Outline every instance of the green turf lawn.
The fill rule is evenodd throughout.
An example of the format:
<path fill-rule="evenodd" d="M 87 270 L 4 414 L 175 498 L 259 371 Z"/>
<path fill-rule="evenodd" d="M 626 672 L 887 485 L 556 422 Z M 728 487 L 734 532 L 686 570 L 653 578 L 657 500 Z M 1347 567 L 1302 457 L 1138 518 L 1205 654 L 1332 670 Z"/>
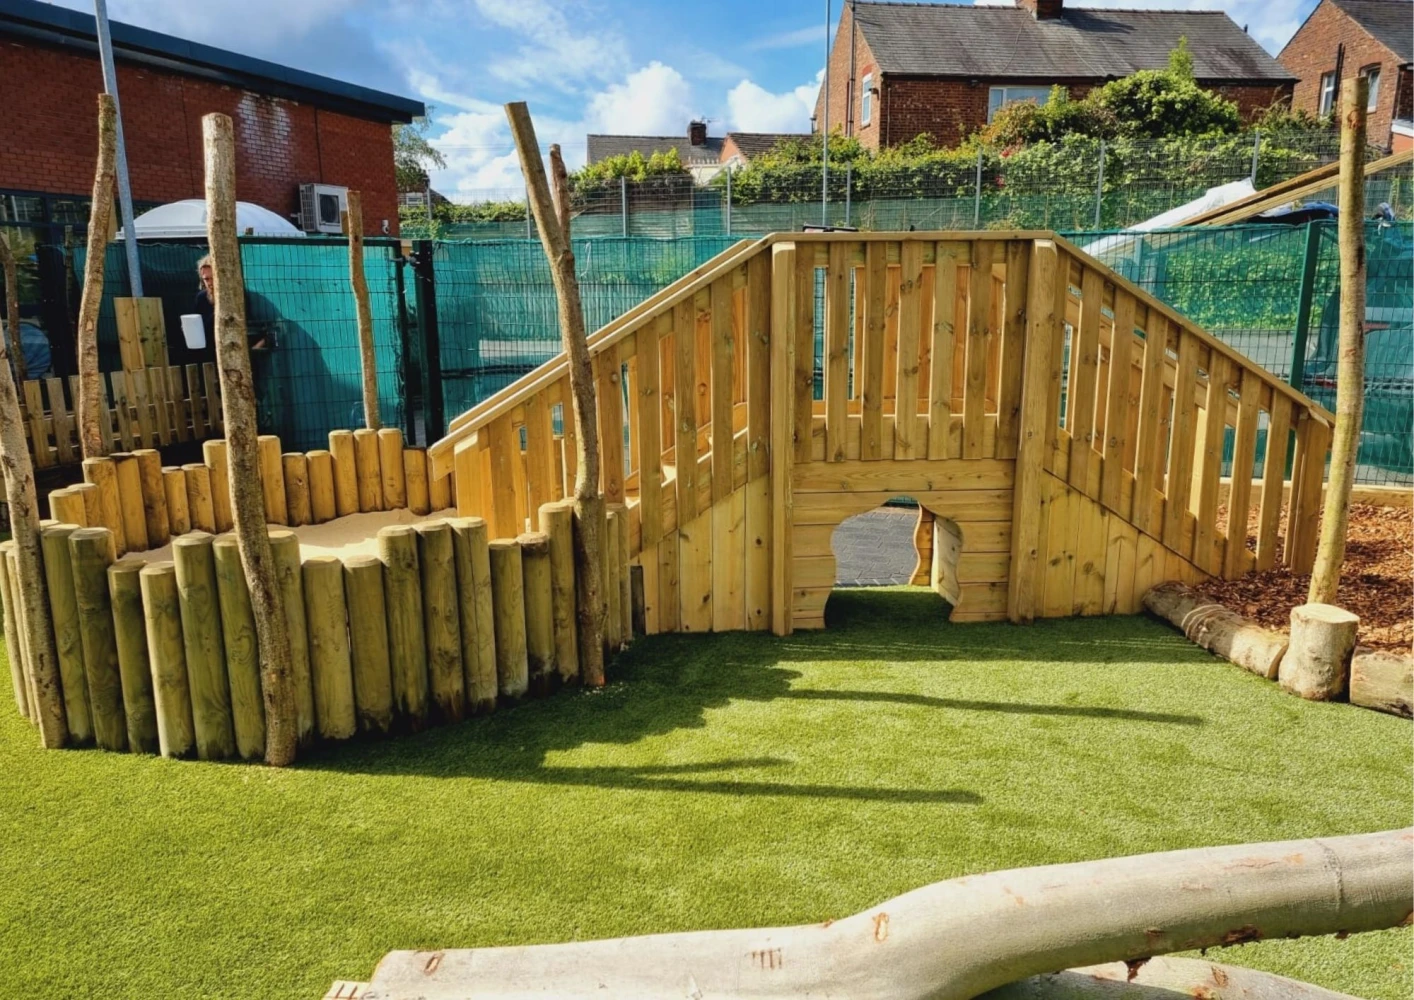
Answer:
<path fill-rule="evenodd" d="M 828 631 L 777 639 L 769 635 L 667 636 L 637 642 L 599 693 L 567 692 L 474 722 L 392 742 L 347 744 L 311 755 L 293 769 L 173 761 L 93 751 L 47 752 L 10 709 L 0 722 L 0 996 L 317 998 L 334 978 L 365 978 L 388 949 L 498 945 L 712 927 L 806 922 L 841 916 L 922 884 L 975 871 L 1225 843 L 1373 831 L 1410 822 L 1411 736 L 1408 722 L 1342 705 L 1308 704 L 1191 646 L 1171 629 L 1140 617 L 1052 621 L 1028 627 L 948 624 L 928 591 L 839 592 Z M 1209 954 L 1380 1000 L 1406 1000 L 1412 994 L 1409 929 L 1349 938 L 1262 943 Z"/>

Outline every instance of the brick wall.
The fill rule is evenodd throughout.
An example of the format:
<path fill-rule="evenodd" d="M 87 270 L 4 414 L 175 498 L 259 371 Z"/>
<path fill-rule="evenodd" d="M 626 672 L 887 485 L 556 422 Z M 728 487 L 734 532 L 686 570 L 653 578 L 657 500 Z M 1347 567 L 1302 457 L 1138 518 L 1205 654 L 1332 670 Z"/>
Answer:
<path fill-rule="evenodd" d="M 854 36 L 855 65 L 852 107 L 850 100 L 850 45 L 853 18 L 847 4 L 842 13 L 830 54 L 829 71 L 828 118 L 831 131 L 839 130 L 856 136 L 867 149 L 876 150 L 880 148 L 880 99 L 876 94 L 870 125 L 862 124 L 860 118 L 861 87 L 864 76 L 873 74 L 872 87 L 881 88 L 883 82 L 876 68 L 876 61 L 861 32 Z M 823 85 L 816 104 L 816 131 L 820 128 L 826 94 Z M 846 127 L 852 120 L 852 132 Z"/>
<path fill-rule="evenodd" d="M 1336 69 L 1338 45 L 1344 45 L 1342 81 L 1354 77 L 1371 65 L 1380 65 L 1381 73 L 1376 107 L 1367 118 L 1367 136 L 1372 144 L 1389 146 L 1390 130 L 1398 106 L 1409 104 L 1410 75 L 1408 71 L 1400 71 L 1397 57 L 1369 34 L 1353 19 L 1328 0 L 1323 0 L 1277 57 L 1284 67 L 1300 79 L 1293 93 L 1293 107 L 1315 113 L 1319 110 L 1321 75 Z M 1337 109 L 1340 91 L 1337 87 Z"/>
<path fill-rule="evenodd" d="M 286 217 L 298 210 L 298 183 L 311 181 L 348 186 L 363 193 L 365 230 L 370 236 L 379 233 L 384 218 L 397 233 L 396 189 L 390 126 L 159 70 L 120 62 L 117 75 L 134 200 L 164 202 L 204 196 L 200 117 L 215 110 L 233 117 L 237 148 L 237 195 L 240 200 L 256 203 Z M 0 188 L 86 196 L 91 191 L 97 138 L 95 97 L 102 88 L 101 68 L 95 56 L 13 39 L 0 40 L 0 62 L 6 69 L 0 80 Z"/>

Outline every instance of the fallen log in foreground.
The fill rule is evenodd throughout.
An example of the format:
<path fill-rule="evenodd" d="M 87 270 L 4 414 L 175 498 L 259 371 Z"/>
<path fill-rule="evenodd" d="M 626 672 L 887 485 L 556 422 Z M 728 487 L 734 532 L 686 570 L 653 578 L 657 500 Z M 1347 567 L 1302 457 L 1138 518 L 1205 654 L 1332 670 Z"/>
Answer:
<path fill-rule="evenodd" d="M 548 945 L 390 953 L 376 969 L 365 1000 L 456 1000 L 491 997 L 738 998 L 805 997 L 967 1000 L 995 987 L 1056 970 L 1267 938 L 1366 931 L 1399 925 L 1409 919 L 1414 890 L 1414 828 L 1364 835 L 1197 849 L 982 874 L 935 883 L 879 904 L 851 917 L 811 925 L 765 929 L 704 931 Z"/>
<path fill-rule="evenodd" d="M 1196 997 L 1205 1000 L 1359 1000 L 1352 996 L 1271 973 L 1196 959 L 1158 957 L 1142 964 L 1117 962 L 1037 976 L 990 991 L 979 1000 L 1189 1000 Z"/>

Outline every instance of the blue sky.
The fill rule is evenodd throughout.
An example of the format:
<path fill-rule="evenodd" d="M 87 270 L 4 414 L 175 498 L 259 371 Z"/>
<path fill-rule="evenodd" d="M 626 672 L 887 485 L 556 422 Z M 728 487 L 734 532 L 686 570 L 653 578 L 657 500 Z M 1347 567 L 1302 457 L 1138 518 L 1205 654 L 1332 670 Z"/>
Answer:
<path fill-rule="evenodd" d="M 111 18 L 423 100 L 433 106 L 434 135 L 449 164 L 433 174 L 433 186 L 459 201 L 520 188 L 519 174 L 501 106 L 507 100 L 528 100 L 541 142 L 560 142 L 571 168 L 584 161 L 586 132 L 679 135 L 690 117 L 707 117 L 712 131 L 807 131 L 823 62 L 825 0 L 727 0 L 691 3 L 668 0 L 170 0 L 107 0 Z M 1275 55 L 1318 0 L 1077 0 L 1076 6 L 1224 9 Z M 91 0 L 58 0 L 62 5 L 91 11 Z M 832 0 L 836 18 L 842 0 Z"/>

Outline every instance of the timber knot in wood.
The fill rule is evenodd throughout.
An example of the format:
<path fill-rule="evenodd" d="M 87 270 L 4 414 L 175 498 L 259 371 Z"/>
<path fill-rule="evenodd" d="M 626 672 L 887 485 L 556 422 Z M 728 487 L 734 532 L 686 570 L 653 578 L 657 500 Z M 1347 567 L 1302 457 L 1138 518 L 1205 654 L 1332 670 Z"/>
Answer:
<path fill-rule="evenodd" d="M 1151 956 L 1144 956 L 1139 958 L 1125 961 L 1126 971 L 1126 981 L 1130 982 L 1134 981 L 1142 967 L 1150 960 Z"/>
<path fill-rule="evenodd" d="M 885 912 L 881 912 L 873 917 L 874 931 L 873 935 L 876 942 L 882 943 L 887 939 L 889 931 L 889 915 Z"/>
<path fill-rule="evenodd" d="M 1222 944 L 1227 945 L 1243 944 L 1262 940 L 1262 934 L 1257 928 L 1251 925 L 1246 925 L 1228 931 L 1223 935 Z"/>
<path fill-rule="evenodd" d="M 425 974 L 430 975 L 434 974 L 442 962 L 444 952 L 438 951 L 430 954 L 424 963 L 423 970 Z"/>

